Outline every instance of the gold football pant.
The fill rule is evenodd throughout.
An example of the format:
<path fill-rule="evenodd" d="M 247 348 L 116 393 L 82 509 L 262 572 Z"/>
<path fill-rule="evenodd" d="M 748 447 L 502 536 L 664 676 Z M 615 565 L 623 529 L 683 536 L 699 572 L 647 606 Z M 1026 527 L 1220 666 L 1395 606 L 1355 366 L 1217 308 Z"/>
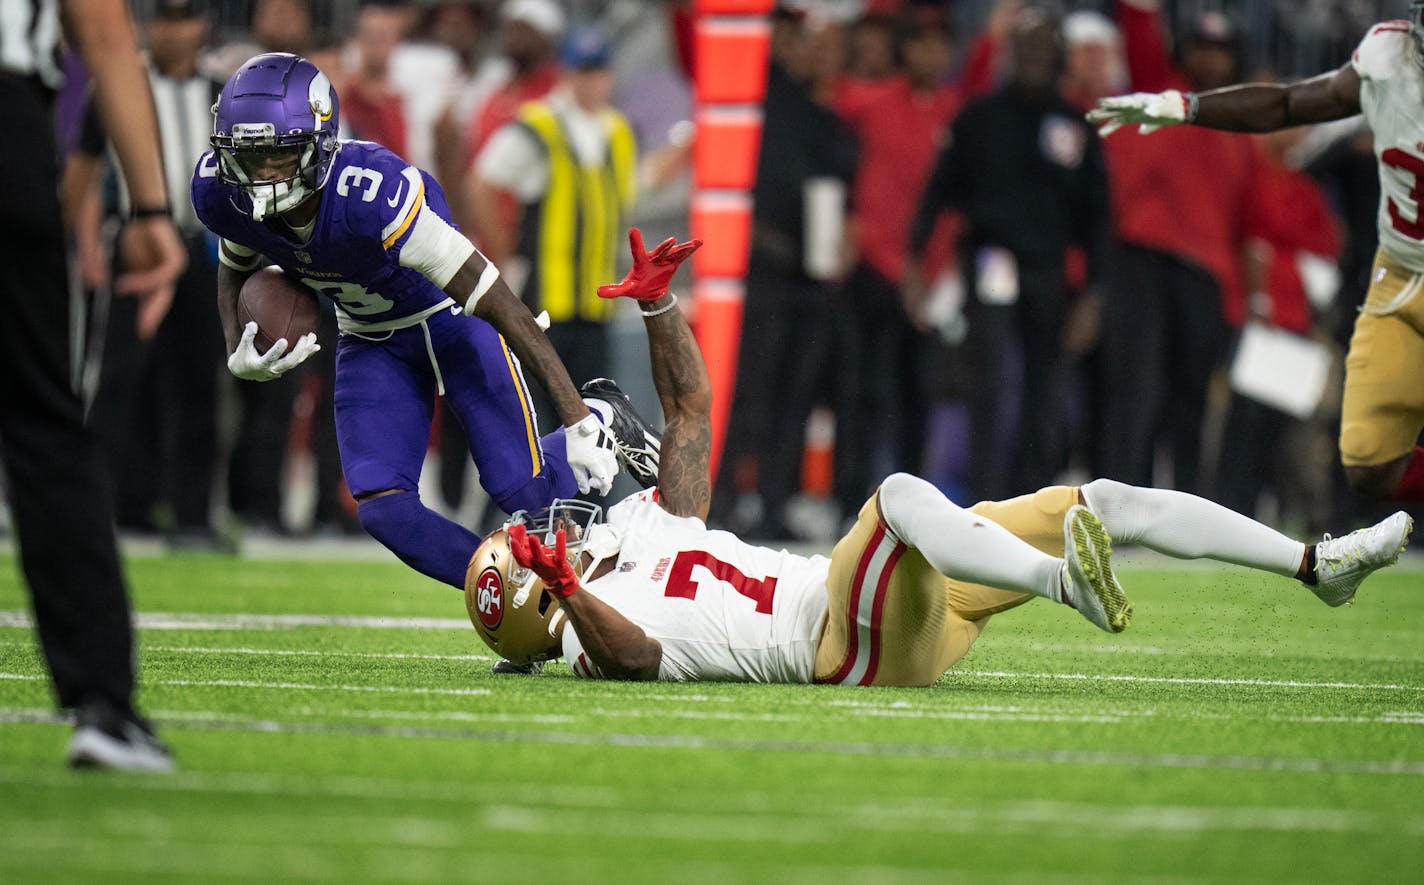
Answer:
<path fill-rule="evenodd" d="M 815 661 L 814 679 L 819 683 L 857 685 L 928 686 L 966 654 L 993 615 L 1030 601 L 1031 595 L 951 579 L 936 571 L 918 551 L 894 537 L 880 514 L 878 490 L 860 511 L 856 524 L 834 548 L 828 575 L 829 609 Z M 968 509 L 997 523 L 1022 540 L 1052 556 L 1064 555 L 1063 522 L 1068 510 L 1080 501 L 1078 488 L 1059 486 L 1000 502 L 981 502 Z"/>
<path fill-rule="evenodd" d="M 1347 355 L 1340 442 L 1341 462 L 1348 466 L 1368 466 L 1388 463 L 1411 452 L 1424 426 L 1424 296 L 1417 294 L 1424 285 L 1424 274 L 1408 270 L 1380 249 L 1377 253 L 1366 302 L 1357 319 Z"/>

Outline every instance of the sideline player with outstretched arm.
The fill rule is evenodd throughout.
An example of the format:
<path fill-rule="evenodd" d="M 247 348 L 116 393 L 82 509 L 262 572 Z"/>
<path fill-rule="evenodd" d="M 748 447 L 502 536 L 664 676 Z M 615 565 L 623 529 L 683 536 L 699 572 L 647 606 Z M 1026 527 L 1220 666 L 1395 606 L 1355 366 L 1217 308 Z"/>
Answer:
<path fill-rule="evenodd" d="M 338 139 L 338 98 L 325 74 L 299 55 L 268 53 L 248 60 L 227 82 L 214 109 L 213 149 L 199 159 L 191 185 L 197 215 L 220 239 L 218 301 L 233 375 L 246 380 L 268 381 L 297 366 L 319 348 L 313 333 L 259 352 L 254 344 L 257 326 L 237 322 L 237 297 L 246 278 L 265 263 L 277 263 L 291 277 L 334 302 L 340 331 L 334 392 L 336 428 L 344 475 L 364 528 L 416 571 L 461 588 L 466 562 L 481 538 L 424 506 L 417 492 L 437 392 L 446 397 L 466 430 L 483 487 L 506 512 L 543 507 L 556 498 L 594 490 L 607 493 L 621 460 L 638 479 L 656 477 L 656 439 L 614 384 L 602 378 L 582 399 L 535 319 L 501 279 L 498 271 L 452 223 L 443 193 L 433 178 L 375 142 Z M 521 367 L 530 368 L 553 402 L 564 429 L 539 438 Z"/>
<path fill-rule="evenodd" d="M 1424 296 L 1424 222 L 1420 198 L 1424 191 L 1424 7 L 1424 0 L 1411 0 L 1411 20 L 1386 21 L 1371 27 L 1347 63 L 1338 69 L 1294 84 L 1249 83 L 1198 93 L 1171 91 L 1106 97 L 1087 115 L 1105 137 L 1123 126 L 1137 125 L 1142 135 L 1179 123 L 1238 132 L 1263 132 L 1346 118 L 1363 112 L 1373 135 L 1381 186 L 1377 252 L 1367 297 L 1356 323 L 1347 357 L 1339 448 L 1346 475 L 1354 489 L 1378 499 L 1424 501 L 1424 448 L 1418 444 L 1424 425 Z"/>
<path fill-rule="evenodd" d="M 632 235 L 634 266 L 623 283 L 598 290 L 605 297 L 629 296 L 642 302 L 655 381 L 667 419 L 657 488 L 636 494 L 611 508 L 605 523 L 579 502 L 560 502 L 537 518 L 522 514 L 485 540 L 468 565 L 466 599 L 472 620 L 488 645 L 516 662 L 565 656 L 576 675 L 594 678 L 784 682 L 914 686 L 931 684 L 968 651 L 992 617 L 1040 596 L 1069 607 L 1105 632 L 1126 629 L 1133 609 L 1111 571 L 1111 540 L 1132 542 L 1181 558 L 1213 558 L 1299 579 L 1330 606 L 1349 602 L 1366 576 L 1397 559 L 1413 524 L 1404 512 L 1342 538 L 1307 545 L 1197 496 L 1098 479 L 1081 487 L 1051 487 L 1015 499 L 960 508 L 922 479 L 898 473 L 884 480 L 829 558 L 805 557 L 748 544 L 729 532 L 708 530 L 711 391 L 705 364 L 666 284 L 679 262 L 701 244 L 667 241 L 646 254 L 636 229 Z"/>

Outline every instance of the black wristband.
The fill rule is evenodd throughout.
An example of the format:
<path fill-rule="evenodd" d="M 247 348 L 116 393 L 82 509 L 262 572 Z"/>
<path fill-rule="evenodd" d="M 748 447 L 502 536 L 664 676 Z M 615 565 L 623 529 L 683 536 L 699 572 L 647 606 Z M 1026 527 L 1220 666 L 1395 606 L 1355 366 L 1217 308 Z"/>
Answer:
<path fill-rule="evenodd" d="M 131 218 L 136 220 L 140 219 L 158 217 L 171 217 L 172 213 L 171 207 L 167 204 L 156 206 L 134 206 L 131 211 Z"/>

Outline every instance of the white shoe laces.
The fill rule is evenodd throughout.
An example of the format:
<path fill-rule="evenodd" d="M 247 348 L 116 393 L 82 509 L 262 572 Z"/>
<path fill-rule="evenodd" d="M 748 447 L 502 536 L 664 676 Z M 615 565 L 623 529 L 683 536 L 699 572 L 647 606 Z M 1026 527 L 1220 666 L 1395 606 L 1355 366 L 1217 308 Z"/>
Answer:
<path fill-rule="evenodd" d="M 1338 539 L 1332 538 L 1331 534 L 1326 533 L 1317 548 L 1317 574 L 1323 568 L 1333 575 L 1345 570 L 1354 565 L 1358 564 L 1364 551 L 1363 546 L 1358 543 L 1352 547 L 1344 547 L 1340 542 L 1346 541 L 1350 536 Z"/>

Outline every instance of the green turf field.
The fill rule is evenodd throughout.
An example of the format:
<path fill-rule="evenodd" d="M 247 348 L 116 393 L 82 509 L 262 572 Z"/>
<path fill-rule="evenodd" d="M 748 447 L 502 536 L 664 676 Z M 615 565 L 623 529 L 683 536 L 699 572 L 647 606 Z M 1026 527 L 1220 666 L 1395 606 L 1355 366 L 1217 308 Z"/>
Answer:
<path fill-rule="evenodd" d="M 194 556 L 129 562 L 142 626 L 143 702 L 176 750 L 182 771 L 173 777 L 70 773 L 60 763 L 68 728 L 54 718 L 12 559 L 0 560 L 0 882 L 422 881 L 559 882 L 975 882 L 1420 881 L 1424 870 L 1424 572 L 1402 570 L 1373 577 L 1353 607 L 1331 611 L 1293 583 L 1234 569 L 1123 572 L 1137 609 L 1133 630 L 1110 638 L 1064 610 L 1041 602 L 997 618 L 968 658 L 931 690 L 586 683 L 553 664 L 540 677 L 493 677 L 459 598 L 392 562 L 269 562 Z"/>

